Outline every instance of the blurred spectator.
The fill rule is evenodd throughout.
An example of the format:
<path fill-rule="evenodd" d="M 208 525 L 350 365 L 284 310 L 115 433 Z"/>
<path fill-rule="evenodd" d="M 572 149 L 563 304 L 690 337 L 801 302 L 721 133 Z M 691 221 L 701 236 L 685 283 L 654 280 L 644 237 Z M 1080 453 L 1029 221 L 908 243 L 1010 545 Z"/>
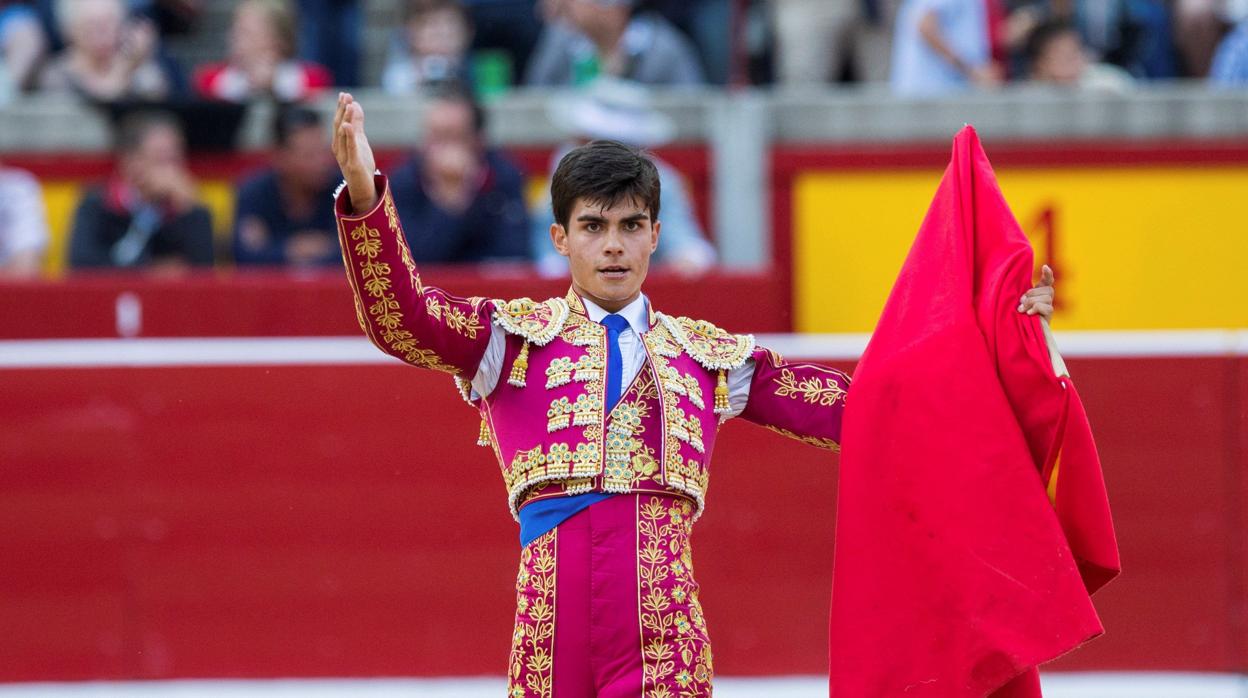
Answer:
<path fill-rule="evenodd" d="M 898 11 L 892 58 L 892 89 L 900 96 L 921 97 L 941 96 L 962 91 L 971 87 L 990 88 L 999 86 L 1005 77 L 1002 67 L 992 61 L 988 11 L 985 0 L 904 0 Z"/>
<path fill-rule="evenodd" d="M 179 124 L 171 116 L 161 113 L 139 113 L 127 117 L 118 128 L 116 152 L 118 166 L 115 174 L 102 186 L 88 192 L 75 212 L 70 241 L 70 266 L 76 268 L 101 267 L 146 267 L 171 270 L 193 265 L 210 265 L 213 261 L 212 221 L 209 211 L 198 202 L 195 182 L 186 166 L 185 149 Z"/>
<path fill-rule="evenodd" d="M 1227 24 L 1224 18 L 1225 0 L 1174 0 L 1174 42 L 1182 62 L 1184 73 L 1187 77 L 1203 78 L 1209 76 L 1214 53 L 1227 30 Z"/>
<path fill-rule="evenodd" d="M 675 125 L 667 116 L 651 107 L 646 90 L 642 85 L 601 77 L 584 92 L 550 104 L 548 111 L 551 120 L 573 139 L 553 152 L 549 170 L 553 172 L 562 158 L 574 147 L 596 139 L 616 140 L 636 147 L 657 147 L 669 142 L 675 134 Z M 650 155 L 660 174 L 661 187 L 659 219 L 662 223 L 658 246 L 653 259 L 655 264 L 688 276 L 700 275 L 708 270 L 716 260 L 715 248 L 708 242 L 695 216 L 689 194 L 678 171 L 660 158 Z M 567 261 L 552 248 L 549 231 L 554 221 L 549 191 L 547 187 L 544 197 L 532 215 L 530 249 L 542 276 L 559 276 L 568 274 Z"/>
<path fill-rule="evenodd" d="M 0 2 L 0 56 L 3 62 L 0 66 L 0 102 L 7 101 L 15 92 L 29 90 L 34 84 L 38 69 L 47 51 L 48 43 L 38 17 L 31 8 L 17 2 Z"/>
<path fill-rule="evenodd" d="M 555 0 L 551 3 L 554 20 L 548 22 L 528 67 L 525 84 L 540 86 L 565 86 L 586 84 L 600 74 L 627 79 L 650 85 L 687 85 L 705 83 L 705 78 L 697 56 L 688 39 L 666 19 L 654 12 L 633 13 L 634 0 Z"/>
<path fill-rule="evenodd" d="M 874 82 L 887 80 L 889 75 L 889 54 L 892 24 L 899 0 L 770 0 L 776 32 L 777 81 L 791 85 L 836 82 L 852 67 L 854 76 L 861 80 Z"/>
<path fill-rule="evenodd" d="M 414 258 L 418 261 L 439 262 L 468 262 L 527 258 L 528 226 L 522 173 L 499 152 L 485 145 L 485 114 L 466 92 L 446 92 L 435 98 L 424 113 L 423 147 L 412 159 L 395 170 L 391 178 L 392 194 Z"/>
<path fill-rule="evenodd" d="M 59 0 L 56 5 L 56 16 L 66 47 L 44 70 L 38 83 L 44 91 L 71 91 L 93 100 L 107 102 L 126 100 L 160 100 L 172 96 L 179 82 L 173 67 L 158 55 L 158 36 L 152 23 L 145 19 L 128 19 L 122 0 Z"/>
<path fill-rule="evenodd" d="M 1052 20 L 1037 27 L 1028 40 L 1027 51 L 1030 78 L 1034 81 L 1067 87 L 1120 92 L 1131 87 L 1131 75 L 1117 66 L 1091 62 L 1087 50 L 1077 29 L 1073 24 L 1059 20 Z"/>
<path fill-rule="evenodd" d="M 294 12 L 286 0 L 244 0 L 236 8 L 228 39 L 228 58 L 226 62 L 206 65 L 197 71 L 194 81 L 196 89 L 203 96 L 227 101 L 242 102 L 257 97 L 271 97 L 284 102 L 307 100 L 332 85 L 333 78 L 324 66 L 296 59 L 296 26 Z"/>
<path fill-rule="evenodd" d="M 389 93 L 398 95 L 413 94 L 422 88 L 450 84 L 470 84 L 469 53 L 473 32 L 467 12 L 456 0 L 409 0 L 405 6 L 403 26 L 392 39 L 382 77 L 382 86 Z"/>
<path fill-rule="evenodd" d="M 1220 43 L 1214 56 L 1209 80 L 1214 84 L 1223 87 L 1248 87 L 1248 13 L 1246 13 Z"/>
<path fill-rule="evenodd" d="M 299 0 L 298 9 L 300 54 L 305 61 L 325 66 L 332 74 L 332 84 L 340 86 L 355 86 L 359 84 L 359 66 L 363 28 L 363 11 L 359 0 Z"/>
<path fill-rule="evenodd" d="M 1028 38 L 1037 26 L 1048 21 L 1064 21 L 1074 25 L 1095 62 L 1120 66 L 1135 77 L 1153 79 L 1177 77 L 1178 71 L 1170 18 L 1171 14 L 1167 0 L 1013 0 L 1007 26 L 1007 42 L 1017 55 L 1025 55 L 1025 46 Z"/>
<path fill-rule="evenodd" d="M 14 168 L 0 167 L 0 277 L 30 277 L 38 274 L 43 253 L 47 246 L 49 237 L 47 228 L 45 206 L 38 181 L 30 173 Z"/>
<path fill-rule="evenodd" d="M 327 131 L 318 112 L 297 105 L 279 111 L 274 128 L 275 155 L 271 166 L 243 183 L 238 190 L 233 245 L 235 260 L 240 265 L 334 266 L 341 263 L 336 224 L 330 202 L 338 179 L 327 137 Z"/>
<path fill-rule="evenodd" d="M 733 18 L 733 0 L 644 0 L 639 4 L 656 10 L 692 39 L 709 82 L 720 85 L 726 84 L 729 78 L 732 60 L 734 21 L 745 23 L 745 17 Z M 864 0 L 852 0 L 859 3 Z"/>

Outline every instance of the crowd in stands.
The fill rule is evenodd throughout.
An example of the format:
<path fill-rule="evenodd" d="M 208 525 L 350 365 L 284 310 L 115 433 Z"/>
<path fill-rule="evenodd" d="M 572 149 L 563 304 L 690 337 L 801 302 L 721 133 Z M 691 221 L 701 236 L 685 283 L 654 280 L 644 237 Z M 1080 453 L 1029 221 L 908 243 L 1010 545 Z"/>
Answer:
<path fill-rule="evenodd" d="M 336 181 L 322 118 L 305 104 L 337 87 L 374 86 L 394 95 L 431 94 L 438 96 L 424 111 L 423 142 L 391 175 L 406 229 L 423 231 L 410 241 L 418 261 L 529 260 L 551 275 L 564 269 L 548 252 L 549 211 L 529 204 L 521 171 L 487 141 L 481 101 L 523 86 L 576 88 L 567 99 L 551 100 L 550 116 L 568 136 L 554 157 L 589 138 L 610 137 L 650 148 L 671 140 L 671 125 L 648 105 L 647 87 L 756 84 L 791 89 L 837 83 L 877 83 L 901 97 L 925 98 L 1028 82 L 1085 90 L 1127 90 L 1146 81 L 1179 78 L 1206 80 L 1217 87 L 1248 85 L 1248 0 L 395 0 L 399 21 L 381 47 L 367 46 L 368 6 L 359 0 L 237 0 L 214 61 L 186 66 L 169 45 L 201 30 L 207 0 L 0 0 L 0 104 L 28 93 L 66 93 L 94 104 L 158 105 L 241 104 L 262 98 L 281 104 L 273 131 L 272 166 L 238 184 L 230 249 L 214 251 L 211 222 L 186 165 L 187 134 L 171 111 L 123 110 L 118 117 L 115 174 L 84 196 L 72 220 L 69 266 L 180 268 L 229 260 L 238 265 L 330 266 L 339 263 L 332 213 L 324 204 Z M 38 183 L 21 171 L 0 167 L 0 274 L 24 274 L 36 270 L 47 236 Z M 685 274 L 702 273 L 716 260 L 678 176 L 662 162 L 664 234 L 659 258 Z M 366 85 L 362 66 L 367 51 L 383 59 L 376 80 Z"/>

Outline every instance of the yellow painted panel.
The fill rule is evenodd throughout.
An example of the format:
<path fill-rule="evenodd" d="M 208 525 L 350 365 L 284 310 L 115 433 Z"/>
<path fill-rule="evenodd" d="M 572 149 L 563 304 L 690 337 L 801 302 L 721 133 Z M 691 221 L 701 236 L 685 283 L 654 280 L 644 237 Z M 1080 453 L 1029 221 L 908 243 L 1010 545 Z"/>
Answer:
<path fill-rule="evenodd" d="M 1060 308 L 1054 324 L 1063 329 L 1248 328 L 1248 305 L 1239 301 L 1239 283 L 1248 260 L 1248 208 L 1241 203 L 1248 190 L 1248 167 L 1050 168 L 1014 168 L 997 171 L 1004 193 L 1037 250 L 1038 261 L 1052 261 L 1057 268 Z M 794 188 L 794 262 L 797 330 L 807 332 L 866 332 L 873 326 L 939 182 L 940 171 L 854 172 L 815 172 L 798 176 Z"/>
<path fill-rule="evenodd" d="M 43 263 L 44 275 L 59 275 L 67 267 L 69 235 L 72 225 L 73 216 L 82 192 L 81 182 L 74 180 L 54 180 L 41 183 L 50 239 Z"/>
<path fill-rule="evenodd" d="M 78 180 L 49 180 L 43 182 L 42 186 L 50 238 L 50 244 L 44 259 L 43 270 L 46 275 L 58 275 L 68 267 L 68 248 L 74 213 L 87 185 Z M 232 180 L 200 180 L 198 187 L 201 200 L 210 211 L 213 219 L 214 236 L 219 262 L 229 259 L 230 241 L 235 203 L 235 186 Z"/>

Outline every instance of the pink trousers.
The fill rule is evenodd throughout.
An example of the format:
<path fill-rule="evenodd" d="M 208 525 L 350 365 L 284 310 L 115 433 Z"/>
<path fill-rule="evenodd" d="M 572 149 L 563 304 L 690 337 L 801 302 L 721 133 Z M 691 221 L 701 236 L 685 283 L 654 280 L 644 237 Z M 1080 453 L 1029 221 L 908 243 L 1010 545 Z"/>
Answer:
<path fill-rule="evenodd" d="M 611 497 L 582 510 L 522 549 L 517 586 L 517 612 L 508 672 L 510 698 L 682 698 L 711 695 L 712 655 L 693 574 L 689 537 L 693 505 L 684 497 L 662 494 L 624 494 Z"/>

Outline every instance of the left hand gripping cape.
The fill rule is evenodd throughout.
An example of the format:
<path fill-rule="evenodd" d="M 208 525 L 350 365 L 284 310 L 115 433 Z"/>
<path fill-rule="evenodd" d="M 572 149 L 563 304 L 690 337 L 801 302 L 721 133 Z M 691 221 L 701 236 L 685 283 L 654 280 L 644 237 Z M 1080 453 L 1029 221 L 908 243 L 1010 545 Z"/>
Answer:
<path fill-rule="evenodd" d="M 1089 595 L 1118 574 L 1119 560 L 1100 466 L 1080 401 L 1056 353 L 1050 355 L 1041 318 L 1016 312 L 1020 297 L 1031 285 L 1034 258 L 1027 240 L 1010 212 L 974 130 L 968 126 L 955 138 L 952 159 L 852 381 L 844 417 L 830 634 L 830 695 L 836 698 L 1039 696 L 1038 666 L 1103 633 Z"/>

